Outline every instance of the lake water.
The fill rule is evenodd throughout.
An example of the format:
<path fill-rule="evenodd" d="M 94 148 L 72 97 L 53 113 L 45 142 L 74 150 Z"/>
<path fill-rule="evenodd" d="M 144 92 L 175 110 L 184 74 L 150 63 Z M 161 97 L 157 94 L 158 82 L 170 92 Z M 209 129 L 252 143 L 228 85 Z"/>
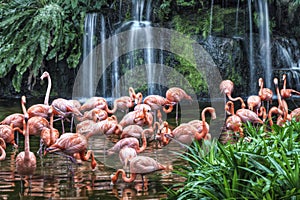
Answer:
<path fill-rule="evenodd" d="M 31 179 L 26 178 L 22 180 L 16 171 L 15 164 L 15 159 L 19 151 L 24 151 L 24 137 L 19 135 L 19 150 L 14 149 L 11 145 L 7 145 L 7 155 L 5 160 L 0 162 L 0 199 L 17 199 L 25 197 L 31 199 L 128 199 L 161 199 L 166 197 L 166 189 L 183 180 L 179 177 L 172 174 L 170 170 L 160 171 L 146 175 L 146 180 L 143 186 L 140 175 L 134 183 L 125 183 L 120 177 L 115 185 L 111 185 L 111 176 L 121 166 L 118 155 L 107 156 L 104 152 L 115 144 L 103 136 L 94 136 L 89 139 L 89 149 L 93 149 L 98 164 L 95 171 L 91 170 L 89 161 L 83 162 L 79 165 L 73 164 L 66 158 L 60 155 L 48 154 L 40 158 L 37 154 L 37 168 Z M 175 143 L 162 148 L 157 148 L 154 143 L 149 145 L 141 155 L 148 156 L 153 158 L 164 165 L 171 166 L 182 164 L 184 163 L 175 156 L 174 152 L 182 151 L 182 147 Z M 0 102 L 0 120 L 13 113 L 21 112 L 20 99 L 6 100 L 1 99 Z M 193 119 L 200 119 L 200 114 L 194 108 L 189 111 L 181 112 L 180 121 L 186 121 Z M 39 137 L 31 135 L 30 140 L 31 152 L 37 152 L 39 147 Z M 168 120 L 171 126 L 176 126 L 174 118 L 175 112 L 168 116 L 164 116 L 165 120 Z M 32 104 L 36 103 L 36 101 L 28 99 L 26 107 L 28 107 Z M 62 125 L 58 121 L 53 125 L 58 128 Z M 72 173 L 70 168 L 74 169 Z M 44 101 L 38 100 L 39 103 Z"/>

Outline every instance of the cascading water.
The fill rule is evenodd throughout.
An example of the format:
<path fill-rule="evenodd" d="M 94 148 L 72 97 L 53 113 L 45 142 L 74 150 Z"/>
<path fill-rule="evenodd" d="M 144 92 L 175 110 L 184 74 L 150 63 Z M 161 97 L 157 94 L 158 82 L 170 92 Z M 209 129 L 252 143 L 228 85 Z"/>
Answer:
<path fill-rule="evenodd" d="M 248 4 L 249 22 L 249 53 L 248 58 L 249 62 L 250 74 L 250 83 L 253 83 L 251 84 L 250 85 L 250 93 L 253 94 L 255 93 L 256 89 L 256 76 L 255 78 L 256 73 L 256 69 L 254 65 L 253 45 L 253 35 L 252 18 L 252 11 L 251 0 L 248 0 Z"/>
<path fill-rule="evenodd" d="M 96 45 L 94 40 L 94 36 L 96 33 L 97 18 L 97 14 L 93 13 L 87 15 L 85 19 L 85 32 L 83 44 L 83 59 L 85 59 L 85 62 L 83 62 L 83 77 L 86 77 L 85 78 L 81 80 L 82 92 L 83 97 L 89 97 L 93 96 L 94 90 L 93 84 L 94 76 L 93 77 L 96 59 L 94 55 L 90 54 Z"/>
<path fill-rule="evenodd" d="M 271 52 L 271 48 L 269 26 L 269 18 L 268 5 L 268 1 L 264 0 L 258 0 L 258 8 L 260 25 L 259 29 L 260 37 L 260 49 L 261 63 L 263 67 L 264 71 L 264 78 L 266 86 L 266 87 L 271 88 L 272 86 L 272 67 Z"/>

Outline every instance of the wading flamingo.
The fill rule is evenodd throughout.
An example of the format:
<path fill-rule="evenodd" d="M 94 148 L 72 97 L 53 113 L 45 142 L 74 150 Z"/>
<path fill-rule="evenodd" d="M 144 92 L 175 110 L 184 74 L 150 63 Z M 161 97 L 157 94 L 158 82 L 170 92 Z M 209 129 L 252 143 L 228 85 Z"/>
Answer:
<path fill-rule="evenodd" d="M 152 129 L 145 129 L 141 134 L 142 141 L 142 145 L 140 148 L 139 140 L 136 138 L 132 137 L 124 138 L 118 141 L 114 146 L 107 150 L 108 155 L 119 152 L 122 148 L 127 147 L 129 147 L 135 149 L 137 153 L 140 153 L 145 150 L 147 146 L 146 133 L 152 132 Z"/>
<path fill-rule="evenodd" d="M 153 159 L 154 158 L 143 156 L 137 156 L 130 160 L 130 164 L 129 168 L 130 172 L 130 177 L 127 177 L 126 172 L 122 169 L 118 169 L 116 173 L 114 173 L 116 174 L 111 176 L 111 184 L 115 184 L 117 181 L 119 174 L 122 174 L 122 180 L 129 183 L 132 182 L 136 179 L 137 174 L 140 174 L 142 177 L 143 185 L 144 183 L 144 175 L 150 173 L 160 170 L 164 170 L 167 168 L 161 164 Z"/>
<path fill-rule="evenodd" d="M 178 87 L 170 87 L 166 92 L 166 96 L 167 100 L 168 100 L 173 103 L 172 104 L 168 106 L 172 107 L 170 108 L 171 110 L 176 103 L 176 124 L 178 124 L 178 103 L 184 99 L 192 101 L 192 97 L 187 94 L 184 90 Z"/>
<path fill-rule="evenodd" d="M 15 130 L 19 131 L 19 128 L 12 128 L 12 126 L 6 125 L 0 125 L 0 138 L 2 138 L 7 144 L 11 144 L 16 148 L 18 148 L 18 146 L 15 142 L 14 131 Z"/>
<path fill-rule="evenodd" d="M 85 136 L 81 134 L 77 133 L 64 133 L 56 140 L 54 144 L 49 147 L 45 149 L 44 154 L 45 155 L 48 153 L 56 153 L 64 156 L 69 158 L 73 163 L 76 163 L 76 160 L 74 156 L 75 154 L 79 154 L 80 158 L 83 161 L 87 161 L 91 156 L 91 168 L 94 170 L 96 167 L 97 163 L 94 157 L 94 154 L 92 150 L 87 151 L 88 143 L 88 138 Z"/>
<path fill-rule="evenodd" d="M 119 158 L 121 162 L 125 169 L 126 169 L 128 164 L 133 158 L 137 156 L 137 153 L 135 149 L 127 146 L 126 146 L 120 150 L 119 153 Z"/>
<path fill-rule="evenodd" d="M 21 177 L 23 176 L 32 176 L 34 173 L 36 169 L 36 158 L 33 152 L 30 151 L 29 132 L 29 126 L 27 126 L 28 117 L 29 117 L 27 112 L 25 112 L 24 115 L 23 128 L 23 132 L 25 136 L 24 147 L 24 151 L 21 152 L 17 155 L 16 160 L 16 169 L 19 175 L 20 173 Z M 22 96 L 21 101 L 22 108 L 25 107 L 26 100 L 26 96 Z M 22 109 L 25 110 L 27 109 Z"/>

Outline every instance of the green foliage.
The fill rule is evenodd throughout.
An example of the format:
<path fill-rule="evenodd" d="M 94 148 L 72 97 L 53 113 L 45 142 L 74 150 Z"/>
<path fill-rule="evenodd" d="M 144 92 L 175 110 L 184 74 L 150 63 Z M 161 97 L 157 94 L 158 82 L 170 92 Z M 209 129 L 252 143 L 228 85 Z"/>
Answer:
<path fill-rule="evenodd" d="M 0 47 L 0 78 L 5 77 L 12 69 L 15 73 L 12 82 L 16 91 L 20 93 L 22 77 L 27 70 L 35 76 L 37 76 L 39 71 L 44 66 L 44 62 L 53 59 L 57 61 L 66 59 L 70 68 L 77 67 L 81 55 L 81 51 L 83 28 L 85 13 L 92 9 L 99 9 L 106 4 L 106 0 L 98 1 L 70 0 L 46 0 L 42 1 L 36 0 L 13 0 L 8 3 L 0 3 L 0 10 L 1 16 L 0 25 L 1 34 Z"/>
<path fill-rule="evenodd" d="M 265 126 L 255 127 L 249 123 L 244 125 L 245 132 L 251 141 L 247 142 L 241 140 L 235 144 L 230 144 L 224 145 L 216 141 L 202 143 L 196 142 L 188 148 L 188 152 L 181 155 L 181 158 L 189 164 L 185 166 L 180 166 L 173 172 L 187 180 L 182 184 L 174 186 L 178 190 L 168 188 L 169 199 L 300 199 L 300 178 L 299 167 L 300 161 L 299 122 L 292 121 L 287 125 L 283 127 L 276 126 L 271 132 L 265 131 Z"/>

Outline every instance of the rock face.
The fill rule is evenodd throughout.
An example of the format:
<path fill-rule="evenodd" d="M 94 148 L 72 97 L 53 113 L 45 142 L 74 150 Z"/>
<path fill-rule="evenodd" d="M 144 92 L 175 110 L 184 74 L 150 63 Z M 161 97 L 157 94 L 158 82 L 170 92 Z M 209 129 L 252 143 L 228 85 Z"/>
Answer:
<path fill-rule="evenodd" d="M 266 58 L 261 55 L 259 49 L 262 43 L 259 39 L 258 28 L 257 26 L 253 28 L 253 68 L 249 67 L 250 60 L 249 53 L 250 46 L 249 41 L 249 32 L 248 21 L 246 20 L 238 24 L 242 34 L 236 34 L 234 21 L 237 13 L 232 11 L 231 15 L 226 16 L 226 20 L 223 20 L 224 24 L 223 32 L 213 33 L 209 36 L 203 39 L 202 34 L 191 34 L 196 39 L 212 57 L 219 69 L 221 75 L 223 79 L 230 79 L 235 83 L 235 87 L 233 96 L 247 96 L 258 90 L 258 81 L 259 77 L 264 77 L 264 68 L 262 60 Z M 271 63 L 272 69 L 271 78 L 276 77 L 280 78 L 284 72 L 288 76 L 287 86 L 295 89 L 300 90 L 299 76 L 300 74 L 300 50 L 299 46 L 300 36 L 300 15 L 296 14 L 300 12 L 300 6 L 292 6 L 291 1 L 281 0 L 269 5 L 270 18 L 273 25 L 271 35 Z M 66 98 L 71 98 L 75 77 L 80 66 L 75 69 L 69 69 L 65 61 L 57 63 L 53 61 L 46 64 L 45 70 L 50 72 L 52 80 L 52 84 L 51 96 L 58 96 Z M 11 82 L 13 73 L 9 73 L 5 78 L 0 79 L 0 98 L 19 97 L 23 94 L 36 97 L 43 97 L 47 86 L 46 81 L 39 80 L 39 76 L 31 80 L 31 88 L 28 87 L 29 79 L 27 79 L 28 73 L 24 75 L 21 92 L 19 93 L 15 92 Z M 152 19 L 156 26 L 162 25 L 165 28 L 175 29 L 172 20 L 174 16 L 182 14 L 183 10 L 171 3 L 169 15 L 163 19 L 166 21 L 160 21 L 159 12 L 156 11 L 161 4 L 153 3 L 153 14 Z M 247 0 L 240 7 L 238 14 L 244 18 L 248 16 Z M 124 1 L 125 6 L 121 8 L 123 13 L 119 20 L 125 19 L 126 14 L 130 8 L 131 1 Z M 236 9 L 236 1 L 226 1 L 228 5 L 215 5 L 223 8 Z M 194 7 L 191 12 L 191 16 L 196 17 L 193 13 L 198 12 Z M 110 27 L 111 27 L 119 22 L 111 22 Z M 210 10 L 210 5 L 207 3 L 207 10 Z M 188 14 L 185 9 L 184 15 Z M 256 5 L 252 8 L 254 11 Z M 255 75 L 251 78 L 251 74 Z"/>

